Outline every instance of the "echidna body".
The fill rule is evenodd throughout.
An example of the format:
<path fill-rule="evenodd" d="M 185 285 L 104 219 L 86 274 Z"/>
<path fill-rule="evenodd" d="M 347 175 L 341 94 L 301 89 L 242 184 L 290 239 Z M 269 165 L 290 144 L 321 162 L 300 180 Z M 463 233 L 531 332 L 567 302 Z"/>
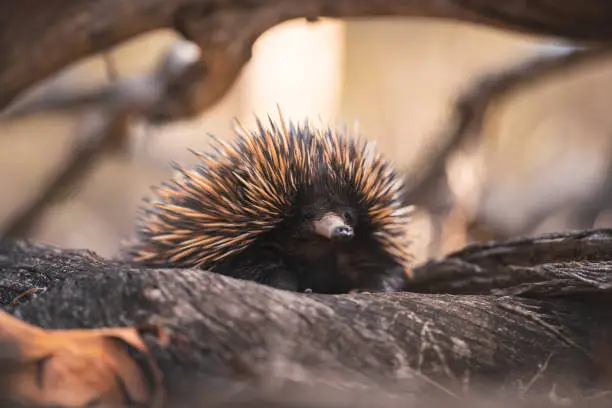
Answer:
<path fill-rule="evenodd" d="M 232 144 L 216 140 L 215 154 L 197 154 L 201 162 L 191 171 L 175 166 L 178 174 L 172 181 L 156 188 L 156 195 L 143 209 L 137 229 L 137 244 L 131 248 L 129 255 L 137 263 L 153 267 L 194 267 L 293 291 L 311 290 L 316 293 L 344 293 L 352 290 L 385 291 L 401 290 L 411 271 L 407 229 L 411 208 L 402 201 L 402 180 L 390 165 L 367 143 L 344 132 L 316 129 L 308 125 L 285 124 L 281 116 L 279 124 L 271 120 L 268 129 L 257 119 L 257 130 L 248 132 L 241 125 L 236 126 L 237 138 Z"/>

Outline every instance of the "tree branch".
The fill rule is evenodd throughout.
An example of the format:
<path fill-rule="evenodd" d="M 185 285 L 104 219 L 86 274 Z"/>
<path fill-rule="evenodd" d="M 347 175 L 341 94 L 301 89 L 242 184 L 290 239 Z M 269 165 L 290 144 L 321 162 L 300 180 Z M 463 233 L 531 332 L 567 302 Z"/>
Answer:
<path fill-rule="evenodd" d="M 522 91 L 540 81 L 544 81 L 571 70 L 609 58 L 612 50 L 609 45 L 584 49 L 576 49 L 555 55 L 538 55 L 531 57 L 498 71 L 487 73 L 475 79 L 459 95 L 455 103 L 454 116 L 447 128 L 443 129 L 440 136 L 432 138 L 433 147 L 420 154 L 418 163 L 411 166 L 419 171 L 413 171 L 408 174 L 405 193 L 407 201 L 428 210 L 433 220 L 432 243 L 429 250 L 430 256 L 437 256 L 441 242 L 442 221 L 456 204 L 454 195 L 448 183 L 446 164 L 451 155 L 461 148 L 479 143 L 483 125 L 487 116 L 495 105 L 512 94 Z M 546 208 L 531 217 L 534 222 L 539 220 L 551 212 L 551 208 Z M 592 228 L 591 224 L 582 228 Z"/>
<path fill-rule="evenodd" d="M 33 100 L 26 100 L 12 106 L 0 115 L 0 118 L 10 119 L 43 110 L 56 110 L 96 108 L 82 118 L 80 130 L 85 136 L 79 139 L 77 144 L 64 164 L 32 201 L 12 217 L 0 235 L 16 238 L 27 238 L 49 206 L 56 204 L 85 179 L 93 168 L 107 156 L 124 152 L 129 143 L 130 128 L 131 120 L 135 117 L 144 118 L 152 123 L 169 118 L 178 119 L 193 112 L 184 112 L 184 101 L 189 99 L 191 89 L 203 75 L 203 71 L 199 69 L 198 50 L 194 44 L 186 41 L 177 41 L 166 53 L 151 73 L 115 82 L 97 89 L 78 92 L 51 92 Z"/>
<path fill-rule="evenodd" d="M 533 237 L 524 237 L 502 242 L 494 242 L 483 244 L 472 244 L 459 251 L 450 254 L 444 259 L 425 263 L 414 270 L 414 278 L 407 289 L 423 293 L 488 294 L 545 298 L 602 294 L 608 295 L 612 290 L 612 263 L 607 255 L 612 251 L 612 228 L 548 234 Z"/>
<path fill-rule="evenodd" d="M 128 117 L 123 112 L 103 111 L 98 114 L 86 116 L 82 127 L 86 136 L 76 144 L 66 161 L 40 192 L 36 195 L 34 199 L 26 205 L 11 218 L 5 228 L 0 232 L 0 236 L 4 236 L 16 238 L 26 238 L 30 236 L 32 231 L 38 224 L 45 211 L 65 198 L 87 178 L 106 154 L 116 151 L 125 142 Z"/>
<path fill-rule="evenodd" d="M 375 1 L 295 0 L 282 1 L 268 0 L 221 2 L 209 0 L 135 0 L 127 4 L 120 0 L 60 0 L 50 4 L 27 0 L 7 8 L 0 17 L 0 109 L 8 105 L 20 92 L 80 58 L 103 51 L 141 33 L 162 28 L 174 28 L 201 47 L 203 64 L 208 76 L 194 93 L 199 97 L 194 102 L 200 112 L 217 101 L 233 83 L 245 62 L 250 58 L 251 46 L 258 36 L 268 29 L 284 21 L 295 18 L 337 17 L 348 18 L 389 16 L 410 16 L 443 18 L 469 22 L 544 35 L 554 35 L 577 41 L 606 42 L 612 38 L 612 5 L 602 0 L 510 0 L 491 6 L 487 0 L 402 1 L 398 0 Z"/>
<path fill-rule="evenodd" d="M 612 353 L 609 337 L 612 330 L 609 314 L 610 266 L 603 255 L 612 247 L 612 231 L 602 230 L 469 248 L 439 262 L 433 262 L 417 269 L 421 287 L 427 289 L 427 273 L 438 286 L 433 294 L 416 293 L 366 294 L 331 296 L 291 293 L 202 271 L 133 269 L 120 263 L 103 260 L 91 252 L 62 250 L 47 246 L 7 241 L 0 244 L 0 300 L 7 310 L 26 321 L 47 328 L 65 329 L 147 325 L 161 325 L 171 336 L 167 347 L 151 346 L 152 357 L 164 375 L 164 386 L 171 394 L 185 384 L 186 378 L 231 392 L 241 385 L 274 391 L 289 383 L 331 386 L 342 390 L 376 386 L 407 398 L 423 395 L 441 395 L 453 400 L 489 384 L 497 392 L 546 395 L 554 385 L 567 392 L 567 397 L 580 398 L 595 390 L 610 388 L 606 378 L 609 360 L 600 357 Z M 444 294 L 454 287 L 452 272 L 454 264 L 458 283 L 465 288 L 467 264 L 481 268 L 473 276 L 471 295 Z M 582 292 L 607 293 L 602 299 L 549 298 L 550 293 L 563 294 L 558 282 Z M 489 295 L 497 286 L 507 292 L 531 284 L 531 298 Z M 38 293 L 22 297 L 16 306 L 10 305 L 17 296 L 34 287 Z M 478 281 L 481 276 L 493 276 L 486 288 Z M 447 284 L 439 284 L 439 275 L 446 276 Z M 536 277 L 525 273 L 527 264 Z"/>

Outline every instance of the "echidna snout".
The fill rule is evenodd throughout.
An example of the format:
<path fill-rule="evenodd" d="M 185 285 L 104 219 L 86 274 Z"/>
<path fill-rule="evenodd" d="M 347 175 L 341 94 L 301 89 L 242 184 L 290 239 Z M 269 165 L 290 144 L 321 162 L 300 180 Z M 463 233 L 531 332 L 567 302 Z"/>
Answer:
<path fill-rule="evenodd" d="M 333 230 L 332 235 L 332 239 L 340 241 L 345 241 L 349 240 L 353 237 L 354 233 L 352 228 L 347 226 L 338 226 Z"/>
<path fill-rule="evenodd" d="M 315 232 L 320 235 L 333 241 L 347 241 L 354 237 L 354 231 L 352 226 L 343 218 L 333 213 L 328 213 L 319 219 L 314 221 L 313 222 Z"/>

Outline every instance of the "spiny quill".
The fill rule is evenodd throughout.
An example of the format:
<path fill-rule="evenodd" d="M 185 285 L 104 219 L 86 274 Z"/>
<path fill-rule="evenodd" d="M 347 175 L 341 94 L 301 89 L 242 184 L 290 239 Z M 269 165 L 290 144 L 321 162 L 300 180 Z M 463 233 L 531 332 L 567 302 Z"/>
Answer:
<path fill-rule="evenodd" d="M 408 229 L 412 207 L 403 201 L 403 180 L 371 144 L 347 131 L 313 128 L 307 121 L 303 124 L 286 123 L 281 113 L 278 124 L 269 117 L 268 128 L 256 117 L 256 130 L 247 130 L 237 119 L 234 124 L 235 140 L 230 143 L 214 138 L 214 153 L 203 154 L 194 152 L 201 162 L 192 170 L 173 165 L 177 173 L 174 179 L 154 189 L 155 195 L 142 209 L 137 227 L 137 240 L 126 253 L 136 263 L 154 267 L 198 268 L 291 290 L 310 290 L 323 293 L 341 293 L 353 290 L 399 290 L 411 275 Z"/>

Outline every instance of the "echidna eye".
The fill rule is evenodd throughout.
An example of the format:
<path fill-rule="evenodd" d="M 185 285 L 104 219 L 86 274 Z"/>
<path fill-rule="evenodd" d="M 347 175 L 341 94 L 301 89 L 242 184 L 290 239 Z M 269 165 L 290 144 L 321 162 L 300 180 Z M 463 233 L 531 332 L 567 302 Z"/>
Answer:
<path fill-rule="evenodd" d="M 309 221 L 313 219 L 314 217 L 315 216 L 311 213 L 304 213 L 303 217 L 305 219 L 303 220 Z"/>
<path fill-rule="evenodd" d="M 354 221 L 354 216 L 352 212 L 348 211 L 346 211 L 345 213 L 344 211 L 343 217 L 346 223 L 352 224 Z"/>

